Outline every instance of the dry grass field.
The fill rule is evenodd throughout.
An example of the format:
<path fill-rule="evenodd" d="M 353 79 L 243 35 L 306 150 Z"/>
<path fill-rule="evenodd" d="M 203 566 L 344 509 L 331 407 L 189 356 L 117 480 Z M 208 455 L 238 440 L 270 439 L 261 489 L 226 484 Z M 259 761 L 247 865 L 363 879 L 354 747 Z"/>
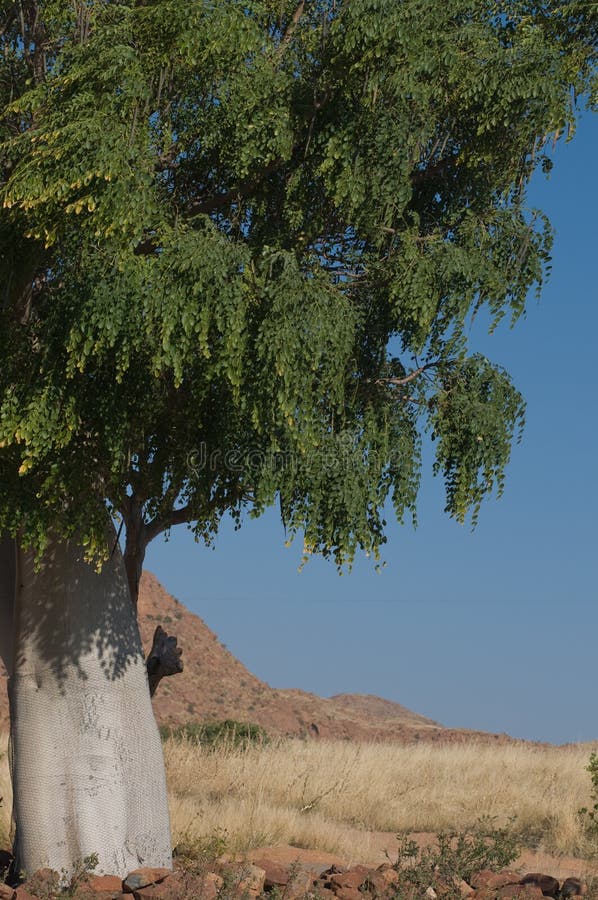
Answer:
<path fill-rule="evenodd" d="M 589 775 L 585 770 L 592 747 L 583 745 L 560 748 L 543 748 L 524 745 L 489 746 L 479 745 L 398 745 L 289 740 L 244 749 L 222 746 L 213 751 L 185 741 L 168 740 L 165 745 L 174 842 L 194 843 L 215 834 L 224 835 L 230 851 L 277 843 L 286 843 L 336 852 L 355 861 L 365 858 L 369 851 L 368 831 L 407 832 L 467 828 L 482 815 L 496 817 L 496 824 L 504 824 L 513 816 L 524 845 L 556 853 L 590 857 L 598 848 L 588 841 L 576 810 L 591 803 Z M 0 742 L 0 845 L 6 843 L 9 825 L 10 795 L 5 738 Z"/>
<path fill-rule="evenodd" d="M 592 748 L 584 745 L 566 748 L 538 748 L 530 746 L 430 745 L 355 744 L 343 742 L 305 742 L 294 740 L 244 749 L 222 748 L 213 752 L 185 742 L 169 741 L 165 746 L 175 841 L 220 830 L 226 831 L 230 848 L 241 849 L 280 842 L 329 850 L 357 860 L 368 853 L 367 831 L 406 832 L 467 828 L 483 815 L 496 817 L 496 824 L 504 824 L 511 818 L 525 845 L 553 853 L 589 856 L 593 852 L 576 811 L 590 802 L 591 781 L 585 769 Z"/>

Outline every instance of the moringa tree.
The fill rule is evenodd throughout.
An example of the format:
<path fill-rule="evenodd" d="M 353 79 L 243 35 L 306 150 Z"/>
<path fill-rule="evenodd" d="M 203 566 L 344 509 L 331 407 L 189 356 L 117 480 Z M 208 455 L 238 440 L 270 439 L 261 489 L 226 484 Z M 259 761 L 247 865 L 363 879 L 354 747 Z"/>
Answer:
<path fill-rule="evenodd" d="M 526 187 L 536 169 L 550 170 L 550 144 L 574 132 L 578 98 L 595 98 L 598 9 L 584 0 L 194 0 L 2 0 L 0 18 L 0 295 L 2 299 L 0 395 L 0 531 L 6 535 L 2 602 L 16 620 L 3 654 L 10 668 L 18 865 L 69 867 L 75 857 L 99 851 L 102 868 L 124 871 L 137 860 L 156 865 L 169 860 L 168 827 L 163 778 L 129 593 L 135 603 L 145 549 L 151 538 L 185 522 L 201 541 L 211 542 L 223 515 L 257 515 L 276 502 L 289 534 L 302 533 L 306 554 L 321 553 L 342 566 L 360 550 L 378 556 L 389 508 L 400 521 L 415 512 L 422 430 L 431 431 L 450 516 L 476 519 L 483 496 L 502 489 L 505 466 L 523 421 L 524 403 L 505 370 L 467 348 L 467 324 L 479 309 L 516 321 L 549 262 L 550 226 L 542 214 L 526 206 Z M 107 510 L 125 524 L 124 561 L 106 526 Z M 58 798 L 49 787 L 59 743 L 64 790 Z M 41 760 L 30 753 L 36 741 L 45 749 Z"/>

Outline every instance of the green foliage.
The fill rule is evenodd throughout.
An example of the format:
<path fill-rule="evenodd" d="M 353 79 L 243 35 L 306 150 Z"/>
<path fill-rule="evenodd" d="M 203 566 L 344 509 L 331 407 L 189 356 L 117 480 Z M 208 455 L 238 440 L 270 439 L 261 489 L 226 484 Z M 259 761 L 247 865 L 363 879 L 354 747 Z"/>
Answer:
<path fill-rule="evenodd" d="M 592 751 L 586 770 L 590 775 L 592 787 L 591 798 L 594 802 L 591 808 L 583 807 L 579 810 L 579 814 L 584 824 L 587 836 L 591 840 L 598 838 L 598 754 Z"/>
<path fill-rule="evenodd" d="M 240 748 L 253 744 L 263 745 L 269 743 L 268 733 L 259 724 L 240 722 L 229 719 L 224 721 L 199 723 L 195 722 L 190 722 L 180 726 L 160 726 L 160 733 L 163 740 L 185 740 L 202 745 L 207 748 L 215 748 L 224 744 L 229 747 Z"/>
<path fill-rule="evenodd" d="M 93 853 L 74 861 L 71 871 L 62 868 L 60 873 L 47 869 L 43 869 L 27 877 L 25 872 L 20 874 L 27 879 L 27 889 L 32 892 L 41 900 L 58 900 L 58 898 L 65 898 L 65 900 L 75 900 L 89 893 L 86 883 L 99 864 L 98 853 Z"/>
<path fill-rule="evenodd" d="M 436 438 L 436 471 L 446 479 L 446 511 L 460 521 L 477 515 L 482 498 L 501 487 L 513 440 L 523 425 L 523 401 L 506 372 L 467 347 L 470 318 L 485 307 L 493 324 L 522 315 L 530 287 L 540 287 L 550 263 L 551 228 L 540 212 L 528 209 L 525 190 L 535 170 L 550 171 L 552 143 L 574 132 L 579 97 L 595 105 L 598 10 L 585 0 L 404 0 L 243 0 L 157 0 L 153 3 L 53 0 L 28 0 L 22 5 L 0 2 L 0 349 L 0 528 L 41 549 L 50 529 L 82 537 L 92 558 L 103 554 L 105 504 L 145 541 L 183 521 L 209 544 L 226 512 L 238 523 L 277 502 L 290 538 L 303 532 L 306 555 L 317 551 L 343 565 L 360 549 L 377 557 L 384 541 L 386 504 L 400 521 L 415 516 L 422 434 L 429 428 Z"/>
<path fill-rule="evenodd" d="M 490 817 L 480 819 L 471 829 L 459 832 L 448 831 L 437 833 L 435 845 L 420 849 L 415 842 L 406 837 L 400 841 L 397 859 L 393 866 L 402 874 L 392 893 L 397 899 L 423 896 L 429 887 L 438 886 L 447 900 L 458 900 L 462 895 L 459 888 L 459 879 L 467 881 L 477 872 L 483 869 L 498 871 L 508 866 L 518 857 L 520 850 L 511 822 L 505 827 L 496 827 Z"/>
<path fill-rule="evenodd" d="M 190 829 L 182 835 L 182 840 L 174 849 L 174 856 L 182 861 L 185 867 L 196 866 L 202 866 L 206 872 L 211 870 L 207 867 L 214 864 L 228 851 L 228 834 L 225 829 L 215 828 L 212 832 L 199 836 L 192 834 Z"/>

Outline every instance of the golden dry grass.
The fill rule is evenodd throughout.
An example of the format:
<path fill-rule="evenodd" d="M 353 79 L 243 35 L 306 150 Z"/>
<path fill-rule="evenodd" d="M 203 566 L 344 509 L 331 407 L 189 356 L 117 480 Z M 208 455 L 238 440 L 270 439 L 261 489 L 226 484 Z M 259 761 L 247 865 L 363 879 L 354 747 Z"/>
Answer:
<path fill-rule="evenodd" d="M 292 740 L 261 747 L 210 751 L 185 742 L 169 741 L 165 747 L 174 835 L 178 841 L 219 829 L 226 830 L 231 847 L 238 849 L 279 842 L 330 850 L 358 861 L 369 854 L 367 831 L 408 832 L 467 828 L 483 815 L 494 817 L 499 825 L 516 816 L 515 826 L 525 844 L 555 853 L 588 856 L 592 851 L 577 813 L 579 807 L 591 804 L 589 775 L 585 770 L 592 747 L 582 746 L 563 748 L 540 748 L 524 745 L 501 746 L 465 745 L 419 745 L 404 747 L 394 745 Z"/>
<path fill-rule="evenodd" d="M 559 854 L 589 856 L 594 848 L 585 836 L 577 812 L 580 807 L 591 805 L 591 781 L 585 769 L 592 747 L 583 744 L 564 748 L 538 748 L 530 746 L 428 745 L 355 744 L 340 742 L 288 740 L 244 749 L 223 746 L 214 751 L 190 743 L 171 740 L 165 744 L 173 838 L 175 842 L 195 842 L 219 832 L 225 833 L 229 849 L 238 850 L 280 842 L 337 852 L 355 862 L 368 857 L 370 850 L 368 831 L 403 832 L 469 827 L 483 814 L 495 817 L 498 825 L 513 817 L 525 844 Z M 9 831 L 10 795 L 5 737 L 0 744 L 0 843 L 5 842 Z"/>

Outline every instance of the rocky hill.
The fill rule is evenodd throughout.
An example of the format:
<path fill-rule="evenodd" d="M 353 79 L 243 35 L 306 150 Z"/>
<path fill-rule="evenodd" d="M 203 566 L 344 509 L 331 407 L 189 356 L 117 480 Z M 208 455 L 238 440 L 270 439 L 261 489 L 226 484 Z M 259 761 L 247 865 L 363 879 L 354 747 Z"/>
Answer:
<path fill-rule="evenodd" d="M 141 634 L 144 646 L 149 648 L 156 625 L 160 624 L 169 632 L 177 635 L 184 652 L 185 673 L 161 682 L 154 700 L 155 711 L 159 724 L 180 724 L 192 721 L 232 719 L 257 723 L 273 734 L 364 740 L 425 741 L 458 741 L 476 737 L 484 741 L 501 742 L 509 739 L 503 735 L 492 735 L 447 728 L 396 703 L 373 696 L 346 694 L 325 698 L 299 690 L 276 690 L 256 677 L 226 649 L 204 622 L 168 593 L 151 573 L 145 572 L 142 577 L 139 604 Z M 6 729 L 8 720 L 5 676 L 0 673 L 0 730 Z"/>

